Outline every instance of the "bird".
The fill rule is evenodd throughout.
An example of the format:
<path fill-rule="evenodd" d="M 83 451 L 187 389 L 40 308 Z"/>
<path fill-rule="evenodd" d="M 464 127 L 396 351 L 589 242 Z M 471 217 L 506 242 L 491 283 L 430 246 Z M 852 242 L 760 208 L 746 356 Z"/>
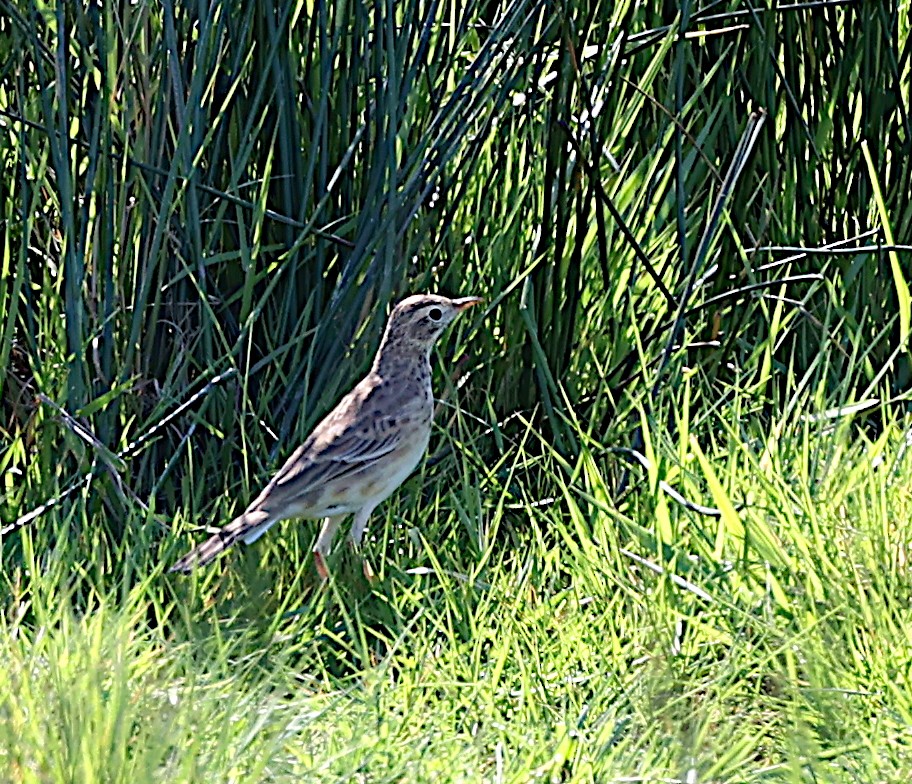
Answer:
<path fill-rule="evenodd" d="M 169 571 L 187 573 L 214 560 L 239 540 L 251 545 L 277 522 L 289 519 L 324 519 L 312 552 L 317 572 L 324 583 L 329 577 L 326 561 L 336 532 L 347 515 L 354 515 L 350 531 L 350 543 L 358 549 L 371 513 L 404 482 L 419 464 L 428 447 L 434 410 L 430 358 L 431 350 L 448 325 L 469 308 L 483 301 L 473 296 L 454 299 L 432 294 L 417 294 L 403 299 L 392 309 L 379 347 L 367 375 L 325 416 L 244 512 L 173 564 Z"/>

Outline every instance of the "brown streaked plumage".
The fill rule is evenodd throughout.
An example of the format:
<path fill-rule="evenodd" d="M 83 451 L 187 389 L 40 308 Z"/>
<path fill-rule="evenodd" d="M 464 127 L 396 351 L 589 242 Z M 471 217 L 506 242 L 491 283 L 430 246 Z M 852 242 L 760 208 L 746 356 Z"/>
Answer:
<path fill-rule="evenodd" d="M 207 564 L 236 542 L 252 543 L 277 521 L 293 518 L 326 518 L 313 549 L 316 566 L 323 580 L 327 577 L 325 562 L 334 535 L 345 516 L 355 514 L 350 533 L 352 543 L 359 546 L 370 514 L 413 472 L 428 447 L 433 411 L 430 358 L 431 349 L 446 327 L 460 312 L 482 300 L 475 297 L 452 299 L 434 295 L 415 295 L 402 300 L 393 310 L 370 371 L 317 426 L 247 509 L 241 515 L 171 566 L 171 571 L 189 572 L 193 567 Z"/>

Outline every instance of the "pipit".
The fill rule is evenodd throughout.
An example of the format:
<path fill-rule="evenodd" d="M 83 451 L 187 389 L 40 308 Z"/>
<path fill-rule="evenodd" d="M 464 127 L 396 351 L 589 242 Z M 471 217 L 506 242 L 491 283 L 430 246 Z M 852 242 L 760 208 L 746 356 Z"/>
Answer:
<path fill-rule="evenodd" d="M 444 330 L 461 312 L 482 301 L 476 297 L 453 299 L 432 295 L 414 295 L 403 300 L 393 309 L 370 371 L 320 423 L 243 513 L 173 565 L 170 571 L 189 572 L 193 567 L 207 564 L 239 540 L 250 545 L 275 523 L 292 518 L 314 519 L 325 518 L 313 551 L 316 568 L 322 580 L 328 577 L 325 561 L 337 529 L 347 515 L 354 514 L 349 538 L 354 546 L 359 547 L 370 515 L 416 468 L 428 446 L 434 407 L 431 379 L 430 351 Z"/>

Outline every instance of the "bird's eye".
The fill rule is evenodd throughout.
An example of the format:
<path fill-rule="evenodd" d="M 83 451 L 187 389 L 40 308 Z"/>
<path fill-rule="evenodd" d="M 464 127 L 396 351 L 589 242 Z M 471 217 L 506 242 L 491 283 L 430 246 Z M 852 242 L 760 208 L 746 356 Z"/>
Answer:
<path fill-rule="evenodd" d="M 443 315 L 441 308 L 433 307 L 428 312 L 428 316 L 432 321 L 437 322 L 441 320 Z"/>

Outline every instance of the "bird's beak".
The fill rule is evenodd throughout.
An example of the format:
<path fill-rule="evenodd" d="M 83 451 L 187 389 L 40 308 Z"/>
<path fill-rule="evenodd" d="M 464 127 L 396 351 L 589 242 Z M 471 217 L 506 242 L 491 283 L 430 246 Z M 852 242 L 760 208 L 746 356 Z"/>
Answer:
<path fill-rule="evenodd" d="M 484 300 L 478 297 L 465 297 L 463 298 L 452 300 L 453 306 L 460 312 L 480 303 Z"/>

